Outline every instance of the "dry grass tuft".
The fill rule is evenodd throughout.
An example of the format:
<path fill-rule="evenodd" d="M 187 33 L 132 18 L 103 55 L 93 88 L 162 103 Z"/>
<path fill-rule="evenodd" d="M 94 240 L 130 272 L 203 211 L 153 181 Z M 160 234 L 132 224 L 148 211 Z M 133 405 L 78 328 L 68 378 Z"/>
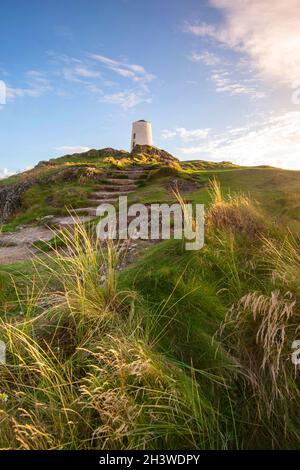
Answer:
<path fill-rule="evenodd" d="M 262 240 L 263 242 L 264 262 L 268 269 L 271 273 L 274 284 L 279 283 L 292 289 L 299 295 L 300 291 L 300 240 L 299 236 L 290 233 L 282 240 L 276 240 L 263 237 Z"/>
<path fill-rule="evenodd" d="M 226 197 L 223 196 L 219 182 L 214 178 L 210 183 L 210 194 L 212 202 L 206 217 L 206 229 L 212 231 L 215 229 L 226 229 L 236 233 L 244 233 L 251 239 L 253 239 L 263 232 L 265 225 L 262 217 L 257 209 L 249 198 L 243 195 L 229 195 Z"/>
<path fill-rule="evenodd" d="M 274 409 L 274 404 L 277 399 L 288 400 L 295 398 L 295 392 L 290 379 L 293 374 L 293 366 L 291 362 L 290 344 L 295 338 L 299 329 L 299 312 L 296 301 L 289 292 L 283 295 L 278 291 L 273 291 L 269 296 L 253 292 L 243 296 L 237 304 L 232 307 L 218 332 L 242 372 L 256 399 L 259 415 L 264 415 L 266 410 L 269 417 Z M 231 332 L 225 336 L 225 330 Z"/>

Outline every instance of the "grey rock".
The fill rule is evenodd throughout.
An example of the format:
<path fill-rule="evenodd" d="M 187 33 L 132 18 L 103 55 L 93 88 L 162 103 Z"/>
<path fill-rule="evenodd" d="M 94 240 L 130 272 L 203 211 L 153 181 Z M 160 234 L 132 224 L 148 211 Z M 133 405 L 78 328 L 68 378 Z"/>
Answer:
<path fill-rule="evenodd" d="M 28 189 L 35 183 L 34 179 L 23 182 L 17 184 L 1 188 L 0 189 L 0 224 L 6 223 L 15 213 L 21 206 L 23 193 Z"/>

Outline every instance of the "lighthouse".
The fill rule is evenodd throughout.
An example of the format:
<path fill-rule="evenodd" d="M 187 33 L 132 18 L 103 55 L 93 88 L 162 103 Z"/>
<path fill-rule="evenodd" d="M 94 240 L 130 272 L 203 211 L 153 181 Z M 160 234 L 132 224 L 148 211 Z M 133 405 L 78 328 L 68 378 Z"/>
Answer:
<path fill-rule="evenodd" d="M 152 128 L 151 123 L 144 120 L 141 120 L 133 122 L 132 127 L 131 147 L 131 151 L 135 146 L 136 145 L 147 145 L 152 146 L 153 144 L 152 133 Z"/>

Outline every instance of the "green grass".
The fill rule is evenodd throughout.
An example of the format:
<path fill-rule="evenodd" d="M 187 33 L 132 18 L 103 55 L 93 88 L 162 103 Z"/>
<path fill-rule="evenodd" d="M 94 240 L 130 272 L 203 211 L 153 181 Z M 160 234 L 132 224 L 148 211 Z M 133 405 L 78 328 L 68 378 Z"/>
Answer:
<path fill-rule="evenodd" d="M 24 225 L 30 223 L 41 223 L 40 219 L 49 215 L 68 215 L 70 208 L 86 207 L 90 205 L 88 198 L 91 192 L 98 189 L 99 183 L 90 182 L 90 183 L 81 184 L 77 182 L 45 184 L 37 184 L 26 191 L 23 197 L 22 206 L 11 222 L 6 224 L 2 228 L 3 232 L 13 231 L 19 225 Z"/>
<path fill-rule="evenodd" d="M 209 204 L 209 195 L 207 189 L 209 180 L 216 176 L 221 184 L 223 193 L 228 194 L 231 192 L 241 192 L 248 195 L 260 204 L 261 208 L 277 223 L 282 227 L 286 228 L 288 226 L 292 231 L 300 232 L 300 215 L 298 202 L 300 195 L 300 171 L 291 171 L 269 168 L 243 168 L 223 171 L 203 171 L 199 173 L 195 173 L 194 176 L 199 178 L 203 185 L 201 189 L 190 194 L 189 197 L 194 202 Z"/>
<path fill-rule="evenodd" d="M 42 268 L 37 272 L 36 266 L 31 260 L 27 260 L 8 265 L 0 265 L 0 299 L 1 311 L 0 318 L 12 318 L 21 319 L 23 310 L 27 304 L 30 287 L 34 284 L 36 290 L 41 290 L 43 285 L 48 282 L 50 283 L 49 277 Z"/>
<path fill-rule="evenodd" d="M 75 234 L 66 230 L 62 235 L 69 254 L 57 250 L 42 257 L 34 266 L 27 263 L 4 268 L 0 279 L 9 297 L 1 299 L 3 305 L 11 303 L 22 310 L 21 319 L 16 310 L 4 309 L 0 326 L 0 336 L 8 345 L 8 362 L 0 379 L 0 410 L 0 447 L 23 449 L 249 449 L 299 449 L 299 402 L 299 390 L 290 358 L 290 342 L 295 338 L 299 319 L 299 288 L 300 256 L 298 239 L 275 231 L 252 200 L 242 195 L 223 196 L 215 182 L 210 190 L 211 206 L 207 213 L 206 242 L 202 251 L 186 252 L 181 241 L 164 241 L 135 258 L 135 263 L 119 273 L 115 270 L 124 253 L 121 246 L 93 244 L 90 231 L 81 226 L 75 228 Z"/>
<path fill-rule="evenodd" d="M 214 170 L 188 173 L 177 174 L 177 178 L 173 176 L 162 176 L 155 178 L 151 178 L 130 197 L 130 201 L 135 202 L 155 203 L 156 202 L 171 202 L 175 200 L 169 186 L 170 180 L 191 178 L 199 183 L 199 189 L 193 190 L 184 193 L 185 198 L 195 203 L 201 203 L 209 206 L 210 202 L 210 198 L 208 189 L 210 180 L 216 175 L 221 184 L 224 195 L 234 192 L 240 192 L 248 195 L 260 204 L 263 211 L 277 224 L 282 228 L 288 227 L 293 231 L 300 233 L 300 213 L 299 209 L 300 185 L 300 172 L 275 169 L 271 168 L 239 168 L 226 170 L 222 169 L 217 171 Z"/>

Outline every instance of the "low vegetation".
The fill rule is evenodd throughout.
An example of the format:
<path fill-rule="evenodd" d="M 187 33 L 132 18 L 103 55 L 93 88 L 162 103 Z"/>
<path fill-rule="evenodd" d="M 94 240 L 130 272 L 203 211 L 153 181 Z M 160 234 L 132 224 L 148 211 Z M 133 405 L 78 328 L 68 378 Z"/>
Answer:
<path fill-rule="evenodd" d="M 153 247 L 122 271 L 118 269 L 127 252 L 127 244 L 95 243 L 92 230 L 79 224 L 73 233 L 66 230 L 62 233 L 64 250 L 52 245 L 50 251 L 32 262 L 3 268 L 0 281 L 7 291 L 1 298 L 0 338 L 7 344 L 7 365 L 0 365 L 0 448 L 5 449 L 248 449 L 297 449 L 300 441 L 299 375 L 291 361 L 290 345 L 297 337 L 299 322 L 300 278 L 299 236 L 279 229 L 251 197 L 221 189 L 215 180 L 205 191 L 205 200 L 211 202 L 206 214 L 207 228 L 205 247 L 199 251 L 186 252 L 181 241 L 165 241 Z M 209 178 L 206 174 L 195 178 L 200 185 Z M 195 202 L 204 192 L 204 188 L 192 198 Z"/>

